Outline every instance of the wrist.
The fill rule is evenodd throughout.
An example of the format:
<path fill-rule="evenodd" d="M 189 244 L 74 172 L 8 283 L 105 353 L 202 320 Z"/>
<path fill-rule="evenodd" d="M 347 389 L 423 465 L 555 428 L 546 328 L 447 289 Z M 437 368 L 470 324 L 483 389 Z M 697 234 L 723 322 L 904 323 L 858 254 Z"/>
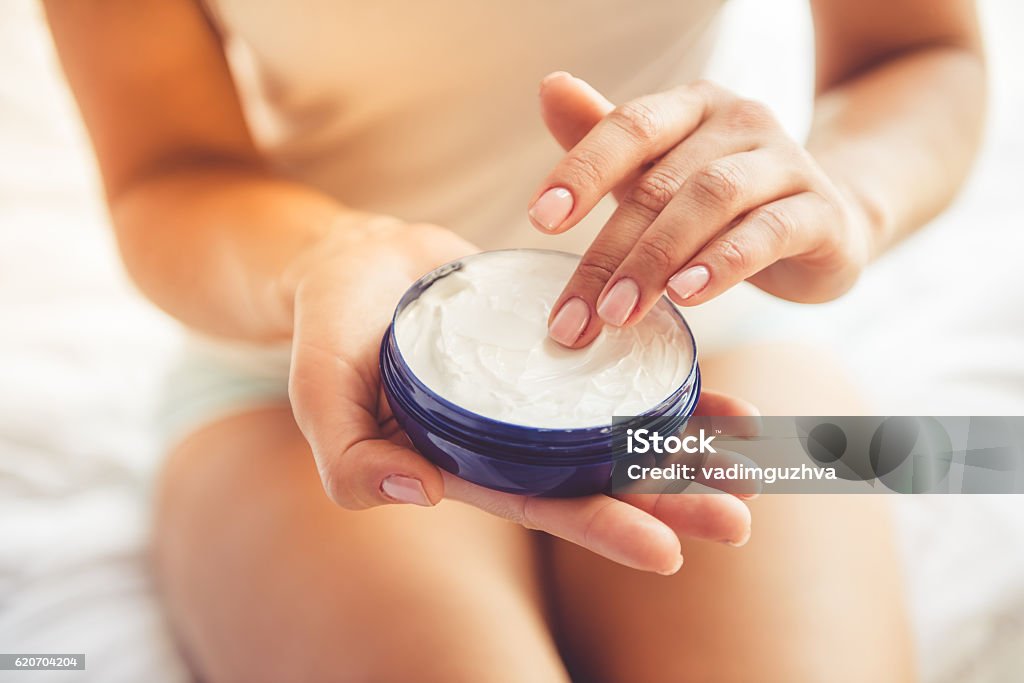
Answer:
<path fill-rule="evenodd" d="M 370 214 L 353 211 L 341 211 L 318 236 L 296 252 L 285 264 L 270 283 L 270 294 L 269 319 L 277 335 L 283 338 L 291 337 L 294 327 L 295 300 L 304 284 L 313 278 L 322 276 L 325 272 L 329 275 L 332 265 L 368 243 L 392 235 L 406 225 L 400 220 L 391 216 Z"/>
<path fill-rule="evenodd" d="M 840 180 L 835 182 L 838 191 L 842 197 L 844 210 L 847 214 L 845 222 L 853 233 L 850 237 L 858 243 L 865 256 L 865 260 L 872 260 L 889 246 L 893 229 L 889 212 L 881 197 L 862 186 Z"/>
<path fill-rule="evenodd" d="M 884 190 L 873 183 L 863 169 L 868 168 L 862 150 L 839 144 L 834 135 L 827 133 L 825 127 L 815 127 L 809 137 L 806 147 L 837 191 L 846 222 L 853 234 L 848 237 L 860 243 L 868 259 L 872 259 L 888 247 L 894 234 L 893 217 Z"/>

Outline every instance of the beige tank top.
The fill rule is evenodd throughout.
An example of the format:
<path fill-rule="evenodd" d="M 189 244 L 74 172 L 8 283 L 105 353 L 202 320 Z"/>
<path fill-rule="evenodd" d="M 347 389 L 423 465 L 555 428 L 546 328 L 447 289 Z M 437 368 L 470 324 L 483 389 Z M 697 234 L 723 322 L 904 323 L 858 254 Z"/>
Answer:
<path fill-rule="evenodd" d="M 323 189 L 351 207 L 449 227 L 484 249 L 524 246 L 555 248 L 582 253 L 611 208 L 603 205 L 581 226 L 558 238 L 539 234 L 527 221 L 526 205 L 533 191 L 559 157 L 561 151 L 544 128 L 537 102 L 538 81 L 552 70 L 566 70 L 589 81 L 615 103 L 697 78 L 708 54 L 720 0 L 520 0 L 515 3 L 465 0 L 344 2 L 332 0 L 207 0 L 211 17 L 223 35 L 254 135 L 272 161 L 290 176 Z"/>

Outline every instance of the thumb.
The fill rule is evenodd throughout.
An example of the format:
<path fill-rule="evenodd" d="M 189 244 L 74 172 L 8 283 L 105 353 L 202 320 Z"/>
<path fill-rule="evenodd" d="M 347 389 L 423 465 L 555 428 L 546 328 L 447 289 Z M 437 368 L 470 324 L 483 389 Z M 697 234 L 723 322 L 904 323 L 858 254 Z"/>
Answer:
<path fill-rule="evenodd" d="M 346 509 L 361 509 L 389 503 L 412 503 L 430 507 L 445 495 L 441 470 L 411 448 L 392 439 L 398 431 L 382 398 L 377 356 L 390 305 L 380 305 L 405 286 L 404 277 L 374 277 L 372 271 L 393 263 L 366 258 L 364 264 L 344 262 L 345 268 L 331 271 L 327 279 L 308 278 L 296 298 L 292 355 L 289 378 L 289 396 L 297 426 L 309 443 L 328 498 Z M 375 290 L 373 295 L 361 295 L 349 277 L 371 284 L 363 288 Z"/>
<path fill-rule="evenodd" d="M 545 77 L 540 83 L 540 99 L 542 116 L 548 129 L 559 144 L 566 150 L 571 149 L 602 119 L 613 109 L 614 105 L 588 83 L 564 71 L 556 71 Z"/>
<path fill-rule="evenodd" d="M 356 510 L 391 503 L 408 503 L 431 507 L 444 496 L 443 478 L 438 468 L 410 448 L 411 444 L 396 438 L 397 425 L 387 421 L 392 427 L 385 432 L 381 429 L 375 398 L 363 388 L 374 382 L 359 377 L 351 365 L 334 353 L 319 350 L 308 344 L 299 344 L 294 347 L 289 384 L 289 395 L 297 425 L 309 443 L 326 493 L 333 502 L 347 509 Z"/>

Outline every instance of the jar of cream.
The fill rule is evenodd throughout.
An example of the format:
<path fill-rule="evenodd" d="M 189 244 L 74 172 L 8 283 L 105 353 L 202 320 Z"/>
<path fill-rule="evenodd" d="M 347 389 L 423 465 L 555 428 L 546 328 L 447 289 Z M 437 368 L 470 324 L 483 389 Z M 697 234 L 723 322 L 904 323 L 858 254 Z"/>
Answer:
<path fill-rule="evenodd" d="M 381 384 L 394 415 L 420 453 L 444 469 L 474 483 L 502 491 L 529 495 L 580 496 L 607 490 L 616 466 L 627 457 L 613 442 L 612 416 L 634 416 L 638 419 L 674 419 L 681 428 L 693 412 L 701 389 L 694 338 L 680 312 L 663 297 L 642 322 L 629 328 L 606 327 L 594 342 L 579 350 L 563 348 L 546 335 L 550 307 L 575 269 L 578 257 L 561 252 L 523 249 L 478 253 L 442 266 L 416 281 L 400 300 L 380 348 Z"/>

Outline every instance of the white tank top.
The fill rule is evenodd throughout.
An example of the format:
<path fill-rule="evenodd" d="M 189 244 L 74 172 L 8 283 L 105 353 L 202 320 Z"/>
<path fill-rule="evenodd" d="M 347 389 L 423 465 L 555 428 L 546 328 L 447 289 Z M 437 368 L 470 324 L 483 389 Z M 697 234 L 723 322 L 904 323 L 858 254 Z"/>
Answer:
<path fill-rule="evenodd" d="M 223 35 L 253 133 L 269 158 L 287 175 L 325 190 L 351 207 L 449 227 L 484 249 L 531 246 L 583 252 L 610 209 L 606 204 L 581 226 L 560 237 L 541 235 L 528 223 L 525 203 L 561 153 L 540 119 L 537 95 L 539 80 L 553 70 L 566 70 L 589 81 L 615 103 L 697 78 L 709 51 L 720 0 L 524 0 L 501 2 L 463 0 L 346 2 L 332 0 L 207 0 L 210 16 Z"/>

